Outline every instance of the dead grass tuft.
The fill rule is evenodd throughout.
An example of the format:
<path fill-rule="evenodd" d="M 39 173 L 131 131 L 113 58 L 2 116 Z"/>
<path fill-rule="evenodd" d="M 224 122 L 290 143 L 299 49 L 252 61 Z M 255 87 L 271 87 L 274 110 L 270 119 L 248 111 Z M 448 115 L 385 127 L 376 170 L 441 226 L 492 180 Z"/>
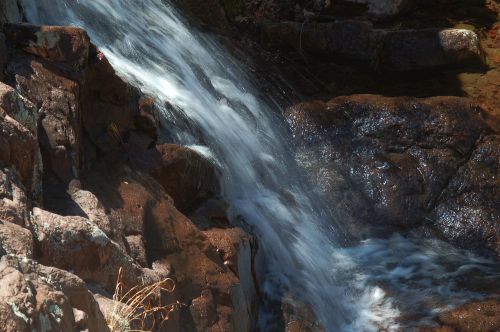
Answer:
<path fill-rule="evenodd" d="M 170 314 L 180 307 L 181 303 L 177 302 L 172 304 L 164 305 L 161 304 L 160 297 L 162 292 L 172 293 L 175 289 L 175 283 L 172 279 L 168 278 L 150 285 L 140 285 L 130 288 L 124 284 L 122 268 L 120 268 L 113 298 L 115 302 L 111 316 L 107 319 L 108 326 L 112 332 L 144 332 L 158 330 L 169 318 Z"/>

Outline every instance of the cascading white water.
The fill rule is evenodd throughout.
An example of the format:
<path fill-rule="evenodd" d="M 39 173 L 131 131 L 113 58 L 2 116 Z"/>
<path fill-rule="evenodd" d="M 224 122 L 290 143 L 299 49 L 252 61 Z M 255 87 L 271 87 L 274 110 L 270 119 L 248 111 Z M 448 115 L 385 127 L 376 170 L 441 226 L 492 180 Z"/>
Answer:
<path fill-rule="evenodd" d="M 119 74 L 144 92 L 157 97 L 162 108 L 165 122 L 168 126 L 170 138 L 181 144 L 190 145 L 211 156 L 223 168 L 223 194 L 231 204 L 233 219 L 243 219 L 258 238 L 266 257 L 267 265 L 261 276 L 268 295 L 272 297 L 276 284 L 285 285 L 288 292 L 311 305 L 320 322 L 330 331 L 375 331 L 380 328 L 398 330 L 399 307 L 419 305 L 429 298 L 441 299 L 445 302 L 473 297 L 474 293 L 455 290 L 453 279 L 469 267 L 481 269 L 491 278 L 498 278 L 499 273 L 491 263 L 446 246 L 447 256 L 454 256 L 452 260 L 441 257 L 437 248 L 445 245 L 439 242 L 416 243 L 400 236 L 385 240 L 368 240 L 354 247 L 345 247 L 347 237 L 332 212 L 301 175 L 288 144 L 290 139 L 276 110 L 257 97 L 248 77 L 211 38 L 195 32 L 168 2 L 159 0 L 22 0 L 28 20 L 33 23 L 82 26 L 106 55 Z M 387 296 L 377 283 L 381 281 L 392 284 L 401 299 L 412 295 L 412 304 Z M 441 277 L 440 273 L 446 273 L 448 289 L 427 287 Z M 422 283 L 408 282 L 412 278 Z M 261 326 L 264 331 L 273 328 Z M 441 261 L 449 262 L 446 268 Z"/>

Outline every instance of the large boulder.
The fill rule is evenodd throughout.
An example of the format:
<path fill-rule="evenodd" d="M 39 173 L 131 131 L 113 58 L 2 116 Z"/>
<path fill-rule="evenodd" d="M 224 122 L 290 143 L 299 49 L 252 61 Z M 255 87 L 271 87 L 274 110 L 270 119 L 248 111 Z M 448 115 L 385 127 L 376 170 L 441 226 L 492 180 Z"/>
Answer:
<path fill-rule="evenodd" d="M 293 49 L 301 53 L 324 56 L 334 56 L 368 65 L 375 69 L 391 72 L 400 72 L 427 69 L 447 65 L 455 65 L 470 62 L 482 62 L 482 56 L 477 34 L 471 30 L 459 29 L 442 29 L 402 30 L 398 31 L 373 28 L 372 24 L 368 22 L 349 20 L 340 20 L 333 22 L 286 22 L 262 24 L 262 36 L 264 43 L 274 47 Z"/>
<path fill-rule="evenodd" d="M 87 176 L 83 182 L 85 188 L 95 193 L 108 213 L 111 224 L 119 227 L 121 233 L 126 239 L 126 249 L 140 262 L 146 258 L 147 263 L 156 272 L 169 275 L 176 280 L 176 291 L 182 303 L 193 303 L 194 307 L 186 312 L 181 325 L 166 323 L 169 331 L 202 329 L 207 323 L 212 329 L 221 326 L 228 330 L 240 329 L 246 331 L 251 329 L 255 312 L 255 288 L 251 272 L 253 256 L 249 238 L 243 231 L 232 228 L 203 232 L 190 220 L 175 208 L 172 200 L 165 192 L 164 188 L 149 175 L 143 174 L 124 165 L 102 163 Z M 200 310 L 206 310 L 206 305 L 214 307 L 217 313 L 216 317 L 207 321 L 198 317 Z"/>
<path fill-rule="evenodd" d="M 71 271 L 88 282 L 96 283 L 112 293 L 115 289 L 119 270 L 123 268 L 123 282 L 130 286 L 156 281 L 153 272 L 141 269 L 130 257 L 123 253 L 117 244 L 112 241 L 95 225 L 87 219 L 75 216 L 71 217 L 63 217 L 40 209 L 34 208 L 32 220 L 35 238 L 39 254 L 38 261 L 43 264 Z"/>
<path fill-rule="evenodd" d="M 9 255 L 1 257 L 0 264 L 0 323 L 3 331 L 9 332 L 20 331 L 108 331 L 107 324 L 96 302 L 83 281 L 71 273 L 61 270 L 40 265 L 34 261 L 19 256 Z"/>
<path fill-rule="evenodd" d="M 478 140 L 466 163 L 462 165 L 450 179 L 431 215 L 432 219 L 447 238 L 458 244 L 467 244 L 467 248 L 479 249 L 485 246 L 492 249 L 497 253 L 500 253 L 500 179 L 499 175 L 500 155 L 500 135 L 489 135 Z"/>
<path fill-rule="evenodd" d="M 300 153 L 310 158 L 313 174 L 320 188 L 326 192 L 335 206 L 353 216 L 353 220 L 362 220 L 373 225 L 391 225 L 400 229 L 408 229 L 422 225 L 435 227 L 454 243 L 469 248 L 488 248 L 498 253 L 498 242 L 500 231 L 498 221 L 500 210 L 498 203 L 499 187 L 496 172 L 498 165 L 498 139 L 483 120 L 481 108 L 469 99 L 454 97 L 435 97 L 426 99 L 406 98 L 392 98 L 370 95 L 355 95 L 348 97 L 339 97 L 327 102 L 310 102 L 297 105 L 287 110 L 286 116 L 293 134 L 300 146 Z"/>
<path fill-rule="evenodd" d="M 192 149 L 178 145 L 172 144 L 164 144 L 148 150 L 143 153 L 136 156 L 136 163 L 162 185 L 166 192 L 173 198 L 176 208 L 182 211 L 186 211 L 193 208 L 199 203 L 213 196 L 220 194 L 219 171 L 212 161 Z"/>

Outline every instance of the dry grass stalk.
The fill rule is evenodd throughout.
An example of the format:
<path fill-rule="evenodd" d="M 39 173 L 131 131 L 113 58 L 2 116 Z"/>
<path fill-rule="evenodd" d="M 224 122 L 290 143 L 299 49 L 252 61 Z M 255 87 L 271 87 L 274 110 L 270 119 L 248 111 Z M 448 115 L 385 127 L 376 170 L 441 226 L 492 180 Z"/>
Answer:
<path fill-rule="evenodd" d="M 120 268 L 113 298 L 115 302 L 111 316 L 107 319 L 108 326 L 112 332 L 141 332 L 152 331 L 161 327 L 169 318 L 170 314 L 182 305 L 178 302 L 167 305 L 161 305 L 158 296 L 162 291 L 172 293 L 175 289 L 175 284 L 173 280 L 168 278 L 147 286 L 141 285 L 135 286 L 124 292 L 128 287 L 123 283 L 123 277 L 122 268 Z M 133 329 L 133 325 L 140 326 L 140 329 Z"/>

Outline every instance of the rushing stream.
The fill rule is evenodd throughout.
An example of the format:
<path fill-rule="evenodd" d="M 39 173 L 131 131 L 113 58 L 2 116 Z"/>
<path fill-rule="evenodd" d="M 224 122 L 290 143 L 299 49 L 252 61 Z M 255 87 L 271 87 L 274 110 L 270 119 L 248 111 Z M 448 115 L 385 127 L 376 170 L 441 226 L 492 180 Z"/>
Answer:
<path fill-rule="evenodd" d="M 268 297 L 279 296 L 282 290 L 310 305 L 320 322 L 330 331 L 356 331 L 399 330 L 403 324 L 398 316 L 413 311 L 418 312 L 421 317 L 452 304 L 482 295 L 464 286 L 476 277 L 483 283 L 499 281 L 500 272 L 494 263 L 435 240 L 420 241 L 395 234 L 391 239 L 372 239 L 353 244 L 334 211 L 308 183 L 296 163 L 290 144 L 291 138 L 285 128 L 276 105 L 257 97 L 257 89 L 251 85 L 251 79 L 211 37 L 195 32 L 171 5 L 161 0 L 22 0 L 28 21 L 35 23 L 81 26 L 86 29 L 92 39 L 106 55 L 119 74 L 128 81 L 159 100 L 169 132 L 164 135 L 177 143 L 189 145 L 212 158 L 223 170 L 223 194 L 231 204 L 232 219 L 244 222 L 258 239 L 266 261 L 260 272 L 262 287 Z M 260 330 L 271 331 L 276 328 L 261 314 Z"/>

